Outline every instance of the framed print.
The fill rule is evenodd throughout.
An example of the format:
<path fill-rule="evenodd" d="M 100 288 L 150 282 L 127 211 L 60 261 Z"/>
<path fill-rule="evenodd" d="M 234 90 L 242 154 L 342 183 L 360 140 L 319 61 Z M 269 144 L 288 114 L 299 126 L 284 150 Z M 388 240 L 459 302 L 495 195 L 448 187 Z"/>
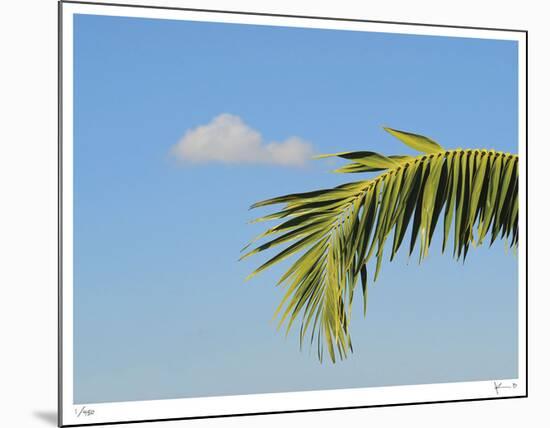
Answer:
<path fill-rule="evenodd" d="M 70 426 L 527 397 L 527 235 L 526 32 L 520 30 L 443 26 L 421 23 L 381 22 L 360 19 L 191 9 L 167 6 L 66 1 L 59 2 L 59 203 L 60 426 Z"/>

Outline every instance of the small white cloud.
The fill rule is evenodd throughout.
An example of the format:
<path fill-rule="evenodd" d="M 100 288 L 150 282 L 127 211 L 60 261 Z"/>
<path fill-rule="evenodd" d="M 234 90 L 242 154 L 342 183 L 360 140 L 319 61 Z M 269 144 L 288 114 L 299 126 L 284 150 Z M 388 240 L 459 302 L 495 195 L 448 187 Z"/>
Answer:
<path fill-rule="evenodd" d="M 313 153 L 313 148 L 311 144 L 297 137 L 293 136 L 281 142 L 264 142 L 262 135 L 257 131 L 249 127 L 239 116 L 223 113 L 214 118 L 210 123 L 188 130 L 177 144 L 172 147 L 172 154 L 178 159 L 184 162 L 195 163 L 210 163 L 214 162 L 230 164 L 271 164 L 295 167 L 303 166 L 311 157 Z"/>

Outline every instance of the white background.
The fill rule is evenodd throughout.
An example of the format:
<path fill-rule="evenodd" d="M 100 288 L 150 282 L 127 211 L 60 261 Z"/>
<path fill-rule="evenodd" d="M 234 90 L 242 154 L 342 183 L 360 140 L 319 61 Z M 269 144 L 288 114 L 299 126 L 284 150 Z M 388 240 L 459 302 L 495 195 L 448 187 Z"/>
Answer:
<path fill-rule="evenodd" d="M 4 427 L 54 427 L 57 395 L 57 5 L 55 0 L 12 0 L 0 4 L 0 148 L 0 349 L 0 425 Z M 362 1 L 342 0 L 327 2 L 299 0 L 265 0 L 261 3 L 250 0 L 172 1 L 182 7 L 206 8 L 442 24 L 527 29 L 529 33 L 529 231 L 529 319 L 530 327 L 529 370 L 529 398 L 483 402 L 459 403 L 296 414 L 157 423 L 146 426 L 178 427 L 332 426 L 336 425 L 390 427 L 397 426 L 456 427 L 465 425 L 505 427 L 520 426 L 545 426 L 549 418 L 545 408 L 550 382 L 548 332 L 548 292 L 545 268 L 546 256 L 544 242 L 550 240 L 543 221 L 548 198 L 544 172 L 548 169 L 544 154 L 550 142 L 545 126 L 550 110 L 548 106 L 550 73 L 548 47 L 550 32 L 543 2 L 474 1 L 383 0 L 372 4 Z"/>

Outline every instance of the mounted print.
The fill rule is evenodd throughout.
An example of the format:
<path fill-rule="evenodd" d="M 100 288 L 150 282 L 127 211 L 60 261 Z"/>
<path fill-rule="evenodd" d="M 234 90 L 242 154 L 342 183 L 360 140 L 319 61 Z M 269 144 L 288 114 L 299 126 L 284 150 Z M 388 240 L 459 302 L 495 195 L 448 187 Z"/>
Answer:
<path fill-rule="evenodd" d="M 526 214 L 527 206 L 526 73 L 527 35 L 524 31 L 368 21 L 364 19 L 185 9 L 174 7 L 104 4 L 64 1 L 60 6 L 60 426 L 181 419 L 519 397 L 527 396 L 526 335 Z"/>

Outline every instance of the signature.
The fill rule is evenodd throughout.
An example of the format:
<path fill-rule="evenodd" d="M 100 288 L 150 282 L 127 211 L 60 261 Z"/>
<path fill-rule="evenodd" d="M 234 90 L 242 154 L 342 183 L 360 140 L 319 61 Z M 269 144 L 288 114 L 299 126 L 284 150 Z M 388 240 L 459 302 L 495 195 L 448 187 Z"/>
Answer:
<path fill-rule="evenodd" d="M 76 417 L 86 416 L 90 416 L 94 415 L 95 411 L 95 410 L 85 407 L 87 406 L 83 406 L 79 408 L 75 408 L 74 410 Z"/>
<path fill-rule="evenodd" d="M 500 390 L 503 389 L 515 389 L 517 386 L 517 384 L 515 383 L 510 384 L 512 385 L 505 385 L 501 382 L 498 382 L 494 381 L 494 388 L 497 395 L 498 395 Z"/>

